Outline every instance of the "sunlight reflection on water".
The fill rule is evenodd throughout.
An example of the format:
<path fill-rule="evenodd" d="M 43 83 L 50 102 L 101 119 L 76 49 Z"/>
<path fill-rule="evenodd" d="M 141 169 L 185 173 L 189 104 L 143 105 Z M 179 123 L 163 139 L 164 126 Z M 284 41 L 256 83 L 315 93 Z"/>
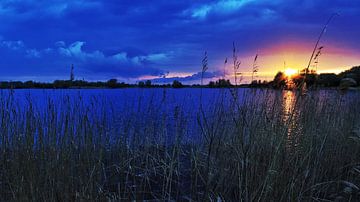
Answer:
<path fill-rule="evenodd" d="M 282 119 L 283 123 L 286 129 L 287 140 L 286 141 L 286 147 L 289 152 L 291 152 L 295 151 L 299 144 L 299 138 L 301 134 L 301 127 L 299 121 L 299 116 L 300 110 L 298 109 L 297 102 L 297 96 L 296 92 L 292 91 L 283 91 L 282 94 L 282 114 L 283 112 Z"/>

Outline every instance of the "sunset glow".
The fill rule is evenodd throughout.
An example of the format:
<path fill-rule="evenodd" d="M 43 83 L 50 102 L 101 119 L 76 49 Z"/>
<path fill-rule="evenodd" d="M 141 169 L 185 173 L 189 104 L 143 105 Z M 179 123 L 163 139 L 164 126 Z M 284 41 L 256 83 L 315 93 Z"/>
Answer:
<path fill-rule="evenodd" d="M 294 69 L 289 68 L 285 70 L 284 73 L 287 77 L 291 77 L 295 75 L 298 71 Z"/>

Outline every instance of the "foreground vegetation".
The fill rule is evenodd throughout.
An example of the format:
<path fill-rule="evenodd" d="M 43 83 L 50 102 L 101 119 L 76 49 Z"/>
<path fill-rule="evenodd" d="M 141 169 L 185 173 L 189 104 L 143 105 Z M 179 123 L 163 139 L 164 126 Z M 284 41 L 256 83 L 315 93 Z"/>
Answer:
<path fill-rule="evenodd" d="M 236 91 L 229 89 L 222 89 L 217 98 L 207 104 L 199 103 L 198 110 L 192 118 L 180 104 L 165 111 L 158 106 L 168 105 L 166 95 L 161 103 L 150 102 L 145 106 L 140 101 L 122 112 L 120 118 L 115 106 L 111 107 L 111 103 L 104 103 L 104 99 L 94 98 L 85 105 L 82 96 L 66 96 L 56 99 L 49 97 L 40 108 L 29 95 L 24 104 L 19 104 L 12 91 L 8 93 L 3 92 L 0 98 L 0 132 L 1 136 L 0 165 L 0 196 L 1 200 L 26 201 L 119 200 L 233 201 L 318 201 L 337 200 L 356 201 L 360 200 L 360 101 L 358 92 L 343 95 L 335 92 L 312 92 L 303 97 L 289 91 L 257 90 Z M 200 95 L 200 99 L 206 98 Z"/>

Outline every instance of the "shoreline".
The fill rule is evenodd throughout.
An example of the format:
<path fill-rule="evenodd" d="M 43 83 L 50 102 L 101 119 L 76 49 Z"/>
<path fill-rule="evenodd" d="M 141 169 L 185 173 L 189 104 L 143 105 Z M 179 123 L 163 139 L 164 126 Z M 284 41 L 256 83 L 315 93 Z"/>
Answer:
<path fill-rule="evenodd" d="M 185 86 L 180 88 L 168 87 L 161 86 L 145 87 L 132 86 L 130 87 L 118 87 L 114 88 L 104 87 L 80 87 L 58 88 L 0 88 L 0 90 L 27 90 L 25 89 L 32 90 L 97 90 L 101 89 L 106 90 L 129 89 L 236 89 L 234 88 L 243 89 L 255 89 L 270 90 L 289 91 L 297 91 L 297 89 L 279 89 L 268 87 L 250 87 L 246 86 L 230 87 L 209 87 L 205 86 L 201 87 L 197 86 L 195 87 L 189 86 Z M 360 87 L 350 87 L 346 89 L 342 89 L 339 87 L 317 87 L 319 88 L 314 88 L 308 89 L 308 91 L 325 90 L 330 90 L 349 91 L 359 91 Z"/>

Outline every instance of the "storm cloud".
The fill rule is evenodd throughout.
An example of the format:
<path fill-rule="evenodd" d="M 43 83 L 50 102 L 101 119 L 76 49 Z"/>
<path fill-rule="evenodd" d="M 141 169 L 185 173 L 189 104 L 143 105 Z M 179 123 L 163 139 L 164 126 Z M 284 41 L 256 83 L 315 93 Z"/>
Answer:
<path fill-rule="evenodd" d="M 354 26 L 360 19 L 360 2 L 347 0 L 324 0 L 320 1 L 304 0 L 231 0 L 209 1 L 170 1 L 156 0 L 152 1 L 108 0 L 50 0 L 46 1 L 24 0 L 5 0 L 0 2 L 0 16 L 2 23 L 0 30 L 0 46 L 2 79 L 24 79 L 28 78 L 42 80 L 67 77 L 71 63 L 76 66 L 76 76 L 87 79 L 126 78 L 136 80 L 141 77 L 162 75 L 166 72 L 191 72 L 195 75 L 199 71 L 204 50 L 209 52 L 210 72 L 218 72 L 225 57 L 231 57 L 232 42 L 237 41 L 239 55 L 244 56 L 255 55 L 260 48 L 276 44 L 288 39 L 295 39 L 301 41 L 313 42 L 323 24 L 332 13 L 337 11 L 340 15 L 328 29 L 326 42 L 339 44 L 343 47 L 359 51 L 360 36 L 360 27 Z"/>

